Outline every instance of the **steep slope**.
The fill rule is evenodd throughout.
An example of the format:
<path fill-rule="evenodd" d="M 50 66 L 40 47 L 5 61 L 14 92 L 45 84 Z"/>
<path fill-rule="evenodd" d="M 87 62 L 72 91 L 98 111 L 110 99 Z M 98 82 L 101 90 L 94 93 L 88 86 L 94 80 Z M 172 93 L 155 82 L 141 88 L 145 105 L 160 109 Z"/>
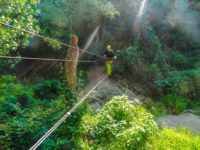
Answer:
<path fill-rule="evenodd" d="M 121 81 L 117 80 L 116 81 L 113 77 L 109 77 L 102 83 L 101 83 L 93 93 L 93 95 L 89 98 L 89 101 L 95 109 L 99 109 L 109 100 L 114 96 L 126 94 L 131 100 L 136 100 L 140 101 L 144 99 L 142 96 L 136 94 L 127 87 L 129 86 L 125 83 L 122 83 Z M 88 73 L 88 78 L 89 82 L 84 91 L 85 94 L 88 91 L 97 83 L 106 75 L 105 68 L 104 66 L 100 65 L 96 65 L 96 66 L 89 70 Z"/>
<path fill-rule="evenodd" d="M 88 99 L 89 102 L 96 111 L 97 111 L 102 108 L 106 102 L 108 102 L 113 96 L 122 95 L 126 95 L 132 100 L 137 100 L 142 103 L 142 102 L 147 100 L 150 98 L 147 98 L 141 95 L 136 94 L 136 93 L 129 89 L 128 83 L 123 79 L 118 80 L 113 77 L 108 77 L 105 81 L 101 83 L 93 93 Z M 179 127 L 185 127 L 197 132 L 200 132 L 200 117 L 191 113 L 182 113 L 184 114 L 176 115 L 167 115 L 157 119 L 157 123 L 163 126 L 178 128 Z M 84 94 L 91 90 L 106 74 L 105 67 L 101 65 L 96 65 L 88 71 L 88 78 L 89 82 L 85 89 L 84 90 L 83 94 Z"/>

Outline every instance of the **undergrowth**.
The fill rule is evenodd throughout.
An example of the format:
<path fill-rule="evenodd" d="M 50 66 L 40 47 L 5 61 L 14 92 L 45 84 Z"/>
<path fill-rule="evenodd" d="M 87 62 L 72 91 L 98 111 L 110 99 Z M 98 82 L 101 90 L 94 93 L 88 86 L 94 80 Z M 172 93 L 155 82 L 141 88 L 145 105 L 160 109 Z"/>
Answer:
<path fill-rule="evenodd" d="M 180 131 L 176 131 L 173 129 L 168 129 L 166 128 L 162 130 L 161 131 L 159 135 L 160 136 L 155 136 L 152 138 L 150 143 L 148 143 L 147 148 L 149 150 L 200 150 L 200 136 L 191 132 L 186 129 L 181 129 Z"/>
<path fill-rule="evenodd" d="M 28 149 L 56 123 L 77 101 L 74 97 L 73 93 L 70 90 L 62 81 L 58 80 L 45 80 L 34 84 L 26 83 L 22 83 L 17 80 L 15 76 L 5 75 L 0 77 L 0 149 Z M 79 127 L 80 119 L 86 111 L 87 105 L 83 103 L 76 111 L 48 138 L 43 143 L 40 148 L 43 149 L 72 149 L 76 140 L 71 138 L 75 135 L 79 133 Z"/>
<path fill-rule="evenodd" d="M 176 114 L 176 115 L 187 110 L 191 110 L 195 112 L 197 113 L 195 114 L 200 114 L 198 110 L 199 110 L 200 106 L 200 102 L 197 100 L 191 100 L 184 98 L 184 97 L 173 94 L 169 94 L 164 96 L 158 101 L 150 101 L 146 103 L 145 107 L 156 117 L 158 117 L 162 115 L 169 114 Z"/>

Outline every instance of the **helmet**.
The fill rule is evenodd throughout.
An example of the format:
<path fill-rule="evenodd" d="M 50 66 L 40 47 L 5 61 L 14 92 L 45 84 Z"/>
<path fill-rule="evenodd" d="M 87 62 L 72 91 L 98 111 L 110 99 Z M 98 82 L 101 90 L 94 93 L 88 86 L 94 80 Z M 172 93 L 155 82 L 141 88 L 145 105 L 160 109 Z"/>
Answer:
<path fill-rule="evenodd" d="M 111 49 L 111 45 L 107 45 L 107 49 Z"/>

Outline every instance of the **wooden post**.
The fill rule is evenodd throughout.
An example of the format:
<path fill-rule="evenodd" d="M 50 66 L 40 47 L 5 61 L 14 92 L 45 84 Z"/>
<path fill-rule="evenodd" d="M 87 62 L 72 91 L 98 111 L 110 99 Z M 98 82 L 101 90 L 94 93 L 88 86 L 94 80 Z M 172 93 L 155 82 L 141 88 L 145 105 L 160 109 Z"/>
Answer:
<path fill-rule="evenodd" d="M 78 61 L 79 57 L 79 53 L 78 38 L 76 35 L 71 35 L 70 38 L 70 46 L 73 46 L 68 48 L 68 52 L 67 55 L 66 60 L 76 60 L 74 61 L 66 61 L 65 64 L 65 74 L 67 81 L 67 85 L 73 90 L 77 89 L 76 88 L 77 72 Z"/>

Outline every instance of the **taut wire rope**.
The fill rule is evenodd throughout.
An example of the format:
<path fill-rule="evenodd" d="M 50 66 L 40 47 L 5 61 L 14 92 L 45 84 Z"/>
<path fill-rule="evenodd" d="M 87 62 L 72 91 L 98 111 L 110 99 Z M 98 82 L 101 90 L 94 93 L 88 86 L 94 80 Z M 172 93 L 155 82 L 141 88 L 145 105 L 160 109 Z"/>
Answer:
<path fill-rule="evenodd" d="M 97 60 L 98 61 L 93 61 L 79 60 L 70 60 L 60 59 L 46 58 L 37 58 L 33 57 L 35 58 L 29 57 L 20 57 L 22 56 L 17 57 L 11 56 L 0 56 L 0 58 L 5 59 L 15 59 L 30 60 L 37 60 L 50 61 L 54 61 L 65 62 L 76 61 L 84 63 L 94 63 L 99 61 Z"/>
<path fill-rule="evenodd" d="M 61 124 L 65 121 L 65 119 L 71 115 L 71 113 L 73 113 L 86 99 L 103 81 L 107 79 L 108 76 L 107 75 L 103 77 L 103 79 L 98 82 L 86 95 L 82 97 L 80 101 L 73 106 L 61 119 L 55 124 L 54 125 L 51 129 L 47 130 L 49 131 L 47 132 L 32 146 L 29 150 L 35 150 L 42 144 L 45 139 L 49 137 L 52 132 L 56 130 L 59 126 Z"/>
<path fill-rule="evenodd" d="M 101 56 L 91 52 L 89 52 L 85 50 L 75 47 L 72 46 L 61 42 L 51 38 L 43 36 L 31 31 L 28 31 L 24 29 L 18 28 L 20 27 L 13 26 L 9 24 L 2 22 L 0 22 L 0 24 L 14 29 L 19 30 L 23 32 L 24 32 L 34 35 L 43 39 L 45 39 L 50 41 L 57 42 L 59 44 L 69 48 L 70 47 L 74 49 L 76 49 L 84 52 L 85 53 L 96 56 L 100 58 L 104 58 L 103 59 L 105 58 Z"/>

